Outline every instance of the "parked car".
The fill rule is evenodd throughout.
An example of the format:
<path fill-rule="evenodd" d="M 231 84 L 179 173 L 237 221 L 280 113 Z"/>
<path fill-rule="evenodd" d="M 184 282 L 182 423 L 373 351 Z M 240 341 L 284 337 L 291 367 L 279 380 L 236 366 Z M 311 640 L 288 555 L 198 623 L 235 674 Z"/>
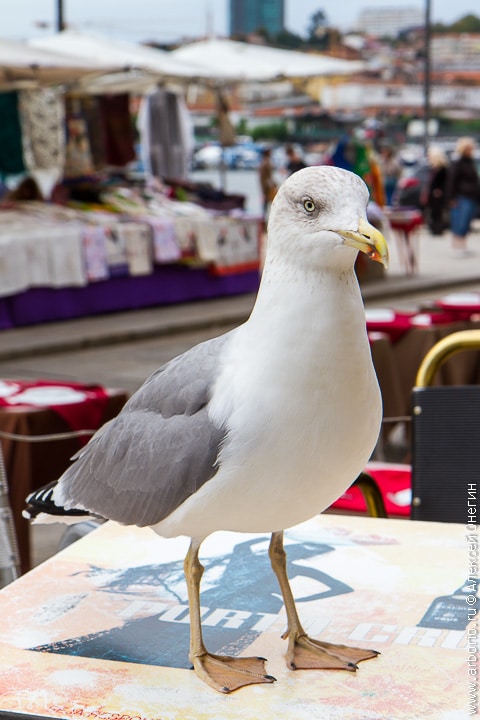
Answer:
<path fill-rule="evenodd" d="M 224 148 L 224 156 L 227 166 L 232 169 L 252 169 L 257 168 L 261 160 L 262 148 L 252 141 L 244 141 L 236 144 L 236 145 Z"/>
<path fill-rule="evenodd" d="M 192 163 L 194 169 L 205 169 L 219 167 L 222 161 L 228 169 L 254 169 L 258 167 L 261 157 L 262 148 L 253 142 L 243 141 L 232 146 L 228 146 L 224 148 L 218 143 L 214 142 L 207 144 L 195 151 Z"/>
<path fill-rule="evenodd" d="M 222 149 L 218 143 L 209 143 L 198 149 L 194 152 L 192 160 L 193 169 L 206 169 L 219 167 L 222 155 Z"/>

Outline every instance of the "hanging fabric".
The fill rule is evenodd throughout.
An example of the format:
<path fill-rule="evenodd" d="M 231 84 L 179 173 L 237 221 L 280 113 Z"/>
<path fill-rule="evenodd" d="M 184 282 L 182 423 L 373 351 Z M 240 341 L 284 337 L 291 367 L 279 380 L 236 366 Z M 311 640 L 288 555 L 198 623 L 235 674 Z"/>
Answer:
<path fill-rule="evenodd" d="M 89 138 L 87 122 L 86 118 L 84 114 L 80 98 L 66 96 L 66 142 L 65 177 L 76 177 L 84 175 L 91 175 L 94 171 L 94 166 Z"/>
<path fill-rule="evenodd" d="M 25 172 L 25 166 L 23 158 L 23 152 L 22 135 L 18 105 L 18 93 L 15 91 L 6 92 L 0 93 L 0 116 L 2 120 L 0 124 L 0 173 L 4 175 L 16 175 Z"/>
<path fill-rule="evenodd" d="M 191 125 L 183 98 L 177 93 L 164 88 L 158 88 L 155 92 L 143 98 L 139 110 L 137 120 L 137 128 L 140 134 L 141 144 L 142 161 L 147 173 L 156 177 L 180 180 L 186 178 L 188 174 L 189 158 L 193 148 Z"/>
<path fill-rule="evenodd" d="M 103 139 L 102 120 L 100 106 L 100 97 L 93 95 L 85 95 L 80 98 L 81 110 L 82 114 L 86 120 L 87 130 L 93 164 L 96 170 L 100 170 L 104 168 L 106 163 L 105 150 Z"/>
<path fill-rule="evenodd" d="M 54 88 L 44 88 L 46 89 L 23 90 L 19 92 L 19 109 L 21 128 L 23 140 L 23 153 L 25 166 L 30 170 L 41 169 L 54 169 L 63 170 L 65 158 L 65 133 L 64 129 L 65 117 L 64 105 L 60 89 Z"/>
<path fill-rule="evenodd" d="M 136 158 L 134 142 L 134 128 L 130 111 L 129 94 L 119 94 L 117 95 L 103 95 L 98 98 L 101 124 L 106 164 L 121 167 L 126 165 Z"/>

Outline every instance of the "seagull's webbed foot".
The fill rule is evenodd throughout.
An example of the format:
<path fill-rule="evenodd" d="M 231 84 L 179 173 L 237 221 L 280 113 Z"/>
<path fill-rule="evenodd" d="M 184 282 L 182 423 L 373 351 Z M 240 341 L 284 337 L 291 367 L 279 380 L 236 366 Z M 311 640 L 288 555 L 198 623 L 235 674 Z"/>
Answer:
<path fill-rule="evenodd" d="M 193 659 L 194 670 L 203 681 L 219 692 L 226 694 L 245 686 L 253 684 L 272 683 L 277 679 L 265 673 L 265 659 L 260 657 L 243 657 L 221 656 L 206 652 Z"/>
<path fill-rule="evenodd" d="M 297 614 L 295 603 L 286 572 L 286 556 L 283 545 L 283 532 L 273 532 L 269 549 L 272 567 L 278 579 L 284 600 L 288 623 L 287 630 L 282 637 L 290 639 L 286 656 L 287 666 L 291 669 L 340 669 L 350 671 L 355 671 L 359 662 L 375 657 L 380 653 L 373 650 L 351 647 L 323 642 L 310 638 L 303 629 Z"/>
<path fill-rule="evenodd" d="M 226 694 L 248 685 L 275 682 L 275 678 L 265 672 L 266 659 L 261 657 L 242 657 L 222 656 L 209 653 L 203 643 L 200 610 L 199 591 L 203 568 L 198 557 L 200 540 L 192 540 L 184 565 L 189 598 L 191 631 L 189 658 L 198 677 L 211 687 L 220 692 Z"/>
<path fill-rule="evenodd" d="M 287 667 L 293 670 L 300 669 L 340 669 L 354 672 L 359 662 L 376 657 L 379 653 L 377 651 L 328 643 L 316 640 L 303 633 L 291 632 L 286 632 L 283 637 L 289 636 L 289 643 L 286 655 Z"/>

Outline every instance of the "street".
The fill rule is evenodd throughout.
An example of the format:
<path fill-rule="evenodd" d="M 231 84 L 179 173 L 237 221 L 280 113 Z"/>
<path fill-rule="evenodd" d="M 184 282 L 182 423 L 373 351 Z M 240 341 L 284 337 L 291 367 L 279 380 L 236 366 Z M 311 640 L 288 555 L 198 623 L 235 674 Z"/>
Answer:
<path fill-rule="evenodd" d="M 235 326 L 231 324 L 133 341 L 127 343 L 102 346 L 63 352 L 56 352 L 28 357 L 0 361 L 0 377 L 23 379 L 53 378 L 60 380 L 100 384 L 108 387 L 123 388 L 129 393 L 133 393 L 151 373 L 164 363 L 198 343 L 225 332 Z M 400 310 L 415 310 L 447 291 L 430 290 L 386 299 L 371 300 L 366 302 L 366 308 L 383 308 L 388 307 Z M 479 291 L 479 282 L 471 285 L 461 285 L 449 287 L 448 292 L 458 292 Z M 51 331 L 55 333 L 55 324 L 51 324 Z"/>
<path fill-rule="evenodd" d="M 198 343 L 227 331 L 236 325 L 226 321 L 193 331 L 171 333 L 163 336 L 68 351 L 29 355 L 24 357 L 0 361 L 0 378 L 36 379 L 41 378 L 99 384 L 108 387 L 125 389 L 129 394 L 135 392 L 151 373 L 164 363 Z M 414 310 L 448 292 L 459 292 L 478 291 L 479 287 L 478 283 L 453 285 L 442 290 L 416 291 L 411 294 L 366 301 L 366 308 L 390 307 L 400 310 Z M 31 527 L 33 564 L 37 565 L 55 553 L 65 530 L 64 525 L 35 525 Z M 55 323 L 48 328 L 55 334 Z M 248 307 L 248 302 L 241 305 Z"/>

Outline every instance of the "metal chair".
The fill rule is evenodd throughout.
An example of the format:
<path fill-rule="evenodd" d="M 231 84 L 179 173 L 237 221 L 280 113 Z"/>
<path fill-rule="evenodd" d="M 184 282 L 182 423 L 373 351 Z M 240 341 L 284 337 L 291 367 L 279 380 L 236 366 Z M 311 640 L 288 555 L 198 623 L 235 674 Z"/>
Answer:
<path fill-rule="evenodd" d="M 379 518 L 386 518 L 387 514 L 381 492 L 376 482 L 368 473 L 364 471 L 358 477 L 352 485 L 352 487 L 357 487 L 362 493 L 367 509 L 369 516 Z"/>
<path fill-rule="evenodd" d="M 431 386 L 435 374 L 441 365 L 453 355 L 462 351 L 480 350 L 480 330 L 465 330 L 453 333 L 439 341 L 426 355 L 419 368 L 412 394 L 412 519 L 470 524 L 478 522 L 476 511 L 476 495 L 480 472 L 480 385 Z"/>

